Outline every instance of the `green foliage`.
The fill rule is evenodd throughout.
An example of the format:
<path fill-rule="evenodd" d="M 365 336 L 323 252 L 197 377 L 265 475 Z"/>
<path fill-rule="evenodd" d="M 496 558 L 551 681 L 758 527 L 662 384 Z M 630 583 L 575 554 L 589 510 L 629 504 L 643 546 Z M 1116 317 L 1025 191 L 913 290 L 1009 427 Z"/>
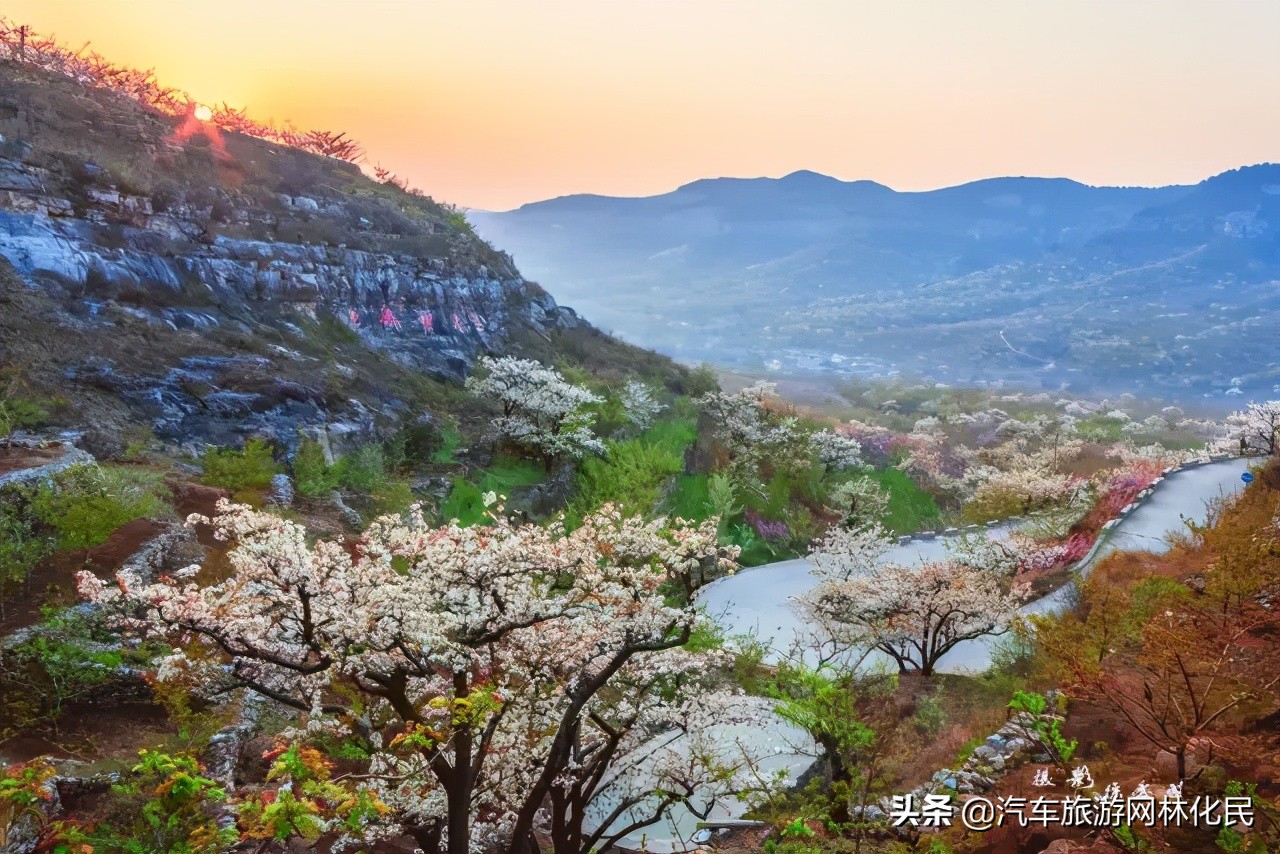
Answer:
<path fill-rule="evenodd" d="M 681 452 L 697 439 L 696 408 L 687 398 L 678 398 L 664 418 L 654 422 L 642 435 L 648 444 Z"/>
<path fill-rule="evenodd" d="M 45 401 L 30 398 L 5 396 L 0 399 L 0 438 L 9 437 L 15 430 L 37 428 L 47 423 L 50 416 Z"/>
<path fill-rule="evenodd" d="M 682 475 L 677 477 L 675 485 L 667 501 L 667 509 L 671 515 L 694 521 L 706 520 L 713 512 L 709 489 L 709 479 L 707 475 Z"/>
<path fill-rule="evenodd" d="M 1110 833 L 1123 849 L 1133 851 L 1151 851 L 1151 845 L 1140 837 L 1134 829 L 1128 825 L 1122 824 L 1110 829 Z"/>
<path fill-rule="evenodd" d="M 17 588 L 25 582 L 34 566 L 51 551 L 53 544 L 50 538 L 37 533 L 33 520 L 20 510 L 16 502 L 2 502 L 0 506 L 0 617 L 4 616 L 4 601 Z"/>
<path fill-rule="evenodd" d="M 924 696 L 917 701 L 916 712 L 914 716 L 914 721 L 916 728 L 921 734 L 932 737 L 941 732 L 947 721 L 946 711 L 940 699 L 936 696 Z"/>
<path fill-rule="evenodd" d="M 1120 441 L 1125 436 L 1123 428 L 1126 422 L 1120 419 L 1101 414 L 1092 414 L 1078 420 L 1075 426 L 1077 435 L 1085 441 L 1112 444 Z"/>
<path fill-rule="evenodd" d="M 455 478 L 452 488 L 441 507 L 440 513 L 444 520 L 457 520 L 458 524 L 464 527 L 479 524 L 485 520 L 486 508 L 483 501 L 484 492 L 476 485 L 461 478 Z"/>
<path fill-rule="evenodd" d="M 488 469 L 482 472 L 476 482 L 458 478 L 454 480 L 453 488 L 441 507 L 441 515 L 444 520 L 457 519 L 463 527 L 481 523 L 487 518 L 482 496 L 488 492 L 509 496 L 513 489 L 538 483 L 545 475 L 543 468 L 532 461 L 512 458 L 497 458 Z"/>
<path fill-rule="evenodd" d="M 695 368 L 689 370 L 688 374 L 683 384 L 686 394 L 691 398 L 696 398 L 705 394 L 716 391 L 720 388 L 715 370 L 708 363 L 703 363 Z"/>
<path fill-rule="evenodd" d="M 822 671 L 791 667 L 781 668 L 777 679 L 768 692 L 778 702 L 774 710 L 781 718 L 810 733 L 826 751 L 842 754 L 857 754 L 869 748 L 875 741 L 875 732 L 859 720 L 857 713 L 856 696 L 842 680 L 834 678 Z"/>
<path fill-rule="evenodd" d="M 708 496 L 712 513 L 719 518 L 719 527 L 722 537 L 728 527 L 729 521 L 741 514 L 744 508 L 737 500 L 737 491 L 731 477 L 723 472 L 718 472 L 711 475 L 708 481 Z"/>
<path fill-rule="evenodd" d="M 899 469 L 893 467 L 869 471 L 869 476 L 890 494 L 888 512 L 882 523 L 891 533 L 898 534 L 914 533 L 939 519 L 940 511 L 933 496 L 923 490 L 905 473 Z"/>
<path fill-rule="evenodd" d="M 295 484 L 299 493 L 306 497 L 313 498 L 328 493 L 337 485 L 337 478 L 331 468 L 326 462 L 324 453 L 320 443 L 312 439 L 304 438 L 300 442 L 293 461 L 293 472 Z"/>
<path fill-rule="evenodd" d="M 88 548 L 102 543 L 117 528 L 138 518 L 163 516 L 168 513 L 162 475 L 141 469 L 115 466 L 77 465 L 59 473 L 52 481 L 39 487 L 32 496 L 31 507 L 36 518 L 54 531 L 58 549 Z"/>
<path fill-rule="evenodd" d="M 781 555 L 780 550 L 757 534 L 750 525 L 743 523 L 730 525 L 721 539 L 728 544 L 738 546 L 741 551 L 738 560 L 740 566 L 747 567 L 758 566 L 778 560 Z"/>
<path fill-rule="evenodd" d="M 278 471 L 269 443 L 259 437 L 246 440 L 243 449 L 209 448 L 202 457 L 203 483 L 232 490 L 261 489 L 270 486 L 272 478 Z"/>
<path fill-rule="evenodd" d="M 652 444 L 641 438 L 625 441 L 608 443 L 605 458 L 587 457 L 581 464 L 578 476 L 578 493 L 568 508 L 567 517 L 579 520 L 605 503 L 613 503 L 627 515 L 651 516 L 661 497 L 663 485 L 682 470 L 683 460 L 678 452 L 658 444 Z"/>
<path fill-rule="evenodd" d="M 32 723 L 39 720 L 57 720 L 66 702 L 113 679 L 126 659 L 100 620 L 73 609 L 49 613 L 30 635 L 7 651 L 7 662 L 0 685 L 6 698 L 6 716 L 21 723 Z"/>
<path fill-rule="evenodd" d="M 443 216 L 446 223 L 455 230 L 466 233 L 471 233 L 472 229 L 464 211 L 458 208 L 446 204 L 441 206 L 443 207 Z"/>
<path fill-rule="evenodd" d="M 376 445 L 370 445 L 358 449 L 352 453 L 339 459 L 334 465 L 334 475 L 338 483 L 360 494 L 371 495 L 376 493 L 386 485 L 388 479 L 383 449 Z"/>
<path fill-rule="evenodd" d="M 961 746 L 951 767 L 960 768 L 967 762 L 977 748 L 985 743 L 985 737 L 977 736 L 970 739 Z"/>
<path fill-rule="evenodd" d="M 1272 802 L 1258 793 L 1258 784 L 1253 782 L 1247 783 L 1232 779 L 1224 786 L 1223 795 L 1232 798 L 1249 798 L 1254 816 L 1253 826 L 1222 827 L 1214 841 L 1220 850 L 1241 854 L 1269 854 L 1280 849 L 1280 805 Z"/>
<path fill-rule="evenodd" d="M 13 829 L 21 818 L 32 818 L 40 826 L 45 821 L 45 814 L 42 808 L 51 795 L 49 784 L 56 775 L 55 766 L 42 758 L 0 769 L 0 842 L 6 841 L 7 831 Z M 17 846 L 9 845 L 6 850 L 14 850 Z"/>
<path fill-rule="evenodd" d="M 317 497 L 341 486 L 369 500 L 377 513 L 393 513 L 404 511 L 416 498 L 406 482 L 392 477 L 386 451 L 379 445 L 365 446 L 340 459 L 332 466 L 327 465 L 319 443 L 305 438 L 300 443 L 294 459 L 293 467 L 295 482 L 299 493 L 307 497 Z M 405 443 L 397 443 L 398 455 L 403 462 Z"/>
<path fill-rule="evenodd" d="M 176 854 L 210 854 L 223 850 L 239 840 L 235 827 L 220 828 L 208 807 L 226 801 L 226 793 L 215 781 L 203 776 L 196 760 L 188 756 L 144 750 L 140 754 L 140 762 L 131 768 L 131 778 L 113 788 L 111 799 L 105 808 L 110 817 L 88 830 L 73 827 L 63 830 L 63 839 L 73 845 L 90 846 L 91 850 L 124 854 L 153 854 L 160 851 Z"/>
<path fill-rule="evenodd" d="M 449 464 L 456 462 L 454 455 L 461 446 L 462 437 L 457 428 L 451 425 L 445 425 L 440 432 L 441 443 L 439 448 L 432 454 L 431 459 L 434 463 Z"/>
<path fill-rule="evenodd" d="M 1078 740 L 1067 741 L 1061 731 L 1061 720 L 1057 716 L 1050 718 L 1046 716 L 1047 700 L 1044 696 L 1038 693 L 1016 690 L 1007 708 L 1016 712 L 1022 712 L 1030 715 L 1034 718 L 1029 734 L 1033 735 L 1053 758 L 1056 763 L 1063 766 L 1070 761 L 1078 746 Z"/>
<path fill-rule="evenodd" d="M 316 342 L 330 348 L 340 345 L 354 345 L 360 343 L 359 335 L 339 318 L 326 312 L 318 314 L 316 321 L 308 326 L 308 335 Z"/>
<path fill-rule="evenodd" d="M 388 470 L 399 472 L 412 472 L 434 461 L 444 448 L 444 433 L 429 421 L 415 421 L 401 428 L 386 443 L 386 458 Z M 459 440 L 454 430 L 455 442 Z"/>
<path fill-rule="evenodd" d="M 1133 587 L 1131 611 L 1134 625 L 1142 625 L 1158 612 L 1185 604 L 1193 595 L 1191 589 L 1178 581 L 1160 576 L 1152 576 L 1143 579 Z"/>

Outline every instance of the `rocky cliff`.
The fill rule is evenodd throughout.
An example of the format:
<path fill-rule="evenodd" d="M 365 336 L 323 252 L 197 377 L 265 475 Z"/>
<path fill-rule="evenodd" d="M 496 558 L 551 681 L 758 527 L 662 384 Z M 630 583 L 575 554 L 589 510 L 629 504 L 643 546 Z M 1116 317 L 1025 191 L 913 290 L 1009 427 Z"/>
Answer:
<path fill-rule="evenodd" d="M 359 434 L 446 398 L 481 352 L 516 351 L 555 357 L 592 349 L 594 370 L 649 358 L 594 331 L 517 271 L 510 258 L 479 239 L 459 212 L 422 195 L 371 180 L 350 164 L 152 114 L 133 101 L 12 63 L 0 63 L 0 249 L 15 275 L 2 270 L 0 361 L 82 404 L 80 415 L 108 434 L 140 421 L 168 442 L 228 442 L 249 434 L 267 434 L 288 444 L 301 428 L 324 427 Z"/>

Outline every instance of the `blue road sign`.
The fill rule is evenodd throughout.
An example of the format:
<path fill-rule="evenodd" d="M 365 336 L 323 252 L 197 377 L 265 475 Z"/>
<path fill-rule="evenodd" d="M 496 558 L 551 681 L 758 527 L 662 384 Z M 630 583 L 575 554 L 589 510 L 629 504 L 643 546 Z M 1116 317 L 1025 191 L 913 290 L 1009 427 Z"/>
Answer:
<path fill-rule="evenodd" d="M 1250 483 L 1254 480 L 1254 476 L 1251 472 L 1247 471 L 1241 474 L 1241 480 L 1246 484 Z"/>

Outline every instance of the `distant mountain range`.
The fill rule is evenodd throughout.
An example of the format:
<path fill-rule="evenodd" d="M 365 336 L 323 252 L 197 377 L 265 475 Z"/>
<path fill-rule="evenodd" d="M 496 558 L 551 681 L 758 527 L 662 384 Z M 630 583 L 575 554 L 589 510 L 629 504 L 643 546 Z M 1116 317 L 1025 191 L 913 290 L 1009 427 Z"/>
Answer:
<path fill-rule="evenodd" d="M 1126 390 L 1180 400 L 1275 396 L 1280 389 L 1280 164 L 1263 164 L 1226 172 L 1192 186 L 1149 188 L 1090 187 L 1067 179 L 997 178 L 929 192 L 899 192 L 870 181 L 846 182 L 804 170 L 779 179 L 702 179 L 663 195 L 637 199 L 578 195 L 537 202 L 506 213 L 472 212 L 479 234 L 513 255 L 523 270 L 594 322 L 630 340 L 685 359 L 750 370 L 859 375 L 917 374 L 953 384 L 1007 382 L 1081 392 Z"/>

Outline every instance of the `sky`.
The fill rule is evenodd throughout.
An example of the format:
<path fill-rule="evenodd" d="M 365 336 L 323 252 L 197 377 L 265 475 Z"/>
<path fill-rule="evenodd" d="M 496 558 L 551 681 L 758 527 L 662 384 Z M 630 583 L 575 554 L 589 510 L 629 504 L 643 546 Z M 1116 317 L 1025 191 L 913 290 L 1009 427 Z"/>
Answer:
<path fill-rule="evenodd" d="M 998 175 L 1066 176 L 1092 184 L 1135 185 L 1191 183 L 1232 167 L 1280 159 L 1280 4 L 1271 0 L 877 0 L 403 0 L 6 0 L 0 13 L 77 47 L 84 43 L 120 64 L 154 69 L 161 80 L 204 101 L 246 107 L 256 119 L 290 120 L 299 127 L 345 131 L 364 145 L 368 161 L 387 167 L 438 199 L 492 211 L 575 192 L 636 196 L 662 193 L 700 177 L 780 175 L 805 168 L 848 180 L 872 179 L 901 190 L 930 189 Z"/>

